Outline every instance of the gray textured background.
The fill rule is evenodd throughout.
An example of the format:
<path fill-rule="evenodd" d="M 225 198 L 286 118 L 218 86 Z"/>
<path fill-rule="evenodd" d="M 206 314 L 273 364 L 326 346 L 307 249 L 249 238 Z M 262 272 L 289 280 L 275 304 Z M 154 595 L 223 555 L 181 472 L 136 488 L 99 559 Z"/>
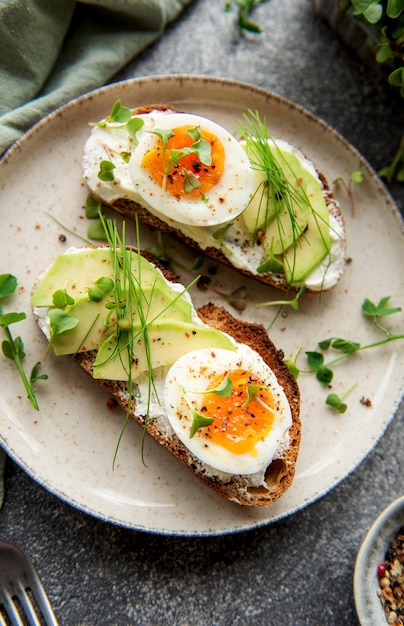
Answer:
<path fill-rule="evenodd" d="M 146 624 L 211 625 L 357 625 L 353 599 L 352 577 L 356 553 L 372 521 L 389 502 L 404 492 L 404 433 L 403 406 L 375 449 L 348 478 L 318 502 L 284 520 L 257 530 L 229 536 L 206 538 L 175 538 L 138 533 L 98 521 L 64 504 L 35 483 L 11 461 L 7 461 L 5 506 L 0 513 L 0 534 L 22 546 L 34 560 L 62 625 Z M 299 103 L 331 124 L 361 152 L 376 170 L 391 159 L 404 128 L 403 101 L 390 93 L 316 14 L 308 0 L 266 1 L 255 10 L 254 17 L 265 30 L 260 36 L 240 36 L 235 25 L 235 14 L 224 13 L 222 1 L 196 0 L 168 30 L 163 38 L 130 64 L 116 79 L 174 73 L 204 74 L 241 80 L 268 89 Z M 391 185 L 390 191 L 402 210 L 404 202 L 404 185 Z"/>

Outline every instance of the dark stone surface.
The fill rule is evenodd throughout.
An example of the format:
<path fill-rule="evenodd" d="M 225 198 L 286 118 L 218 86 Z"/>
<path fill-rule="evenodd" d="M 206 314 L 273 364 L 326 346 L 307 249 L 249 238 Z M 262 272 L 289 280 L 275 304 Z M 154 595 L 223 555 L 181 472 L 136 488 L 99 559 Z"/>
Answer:
<path fill-rule="evenodd" d="M 404 427 L 402 406 L 380 442 L 358 468 L 330 493 L 295 515 L 269 526 L 241 534 L 208 538 L 180 538 L 138 533 L 91 518 L 49 494 L 8 459 L 6 470 L 6 500 L 0 515 L 0 536 L 6 536 L 28 552 L 43 581 L 62 625 L 153 624 L 240 626 L 250 624 L 273 626 L 357 625 L 353 596 L 352 577 L 357 550 L 371 523 L 387 504 L 404 492 Z M 336 128 L 378 169 L 392 158 L 404 126 L 403 102 L 378 80 L 316 15 L 308 0 L 270 1 L 260 4 L 252 17 L 264 27 L 262 36 L 240 36 L 235 26 L 235 13 L 223 13 L 223 2 L 196 0 L 160 40 L 121 72 L 117 79 L 169 73 L 188 73 L 227 77 L 270 89 L 301 104 Z M 404 186 L 395 185 L 389 188 L 401 209 L 404 203 Z"/>

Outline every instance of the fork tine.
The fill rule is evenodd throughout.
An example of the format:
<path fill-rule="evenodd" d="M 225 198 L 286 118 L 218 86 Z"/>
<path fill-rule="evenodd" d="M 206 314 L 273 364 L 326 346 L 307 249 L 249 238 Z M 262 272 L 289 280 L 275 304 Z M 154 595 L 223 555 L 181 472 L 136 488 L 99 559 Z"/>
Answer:
<path fill-rule="evenodd" d="M 58 626 L 58 622 L 54 613 L 47 595 L 39 578 L 34 569 L 31 573 L 31 578 L 27 586 L 31 591 L 39 608 L 41 611 L 47 625 L 48 626 Z M 28 595 L 24 592 L 24 596 L 29 600 L 31 608 L 32 604 L 29 599 Z"/>
<path fill-rule="evenodd" d="M 4 588 L 0 592 L 0 603 L 4 606 L 7 615 L 11 622 L 12 626 L 24 626 L 20 616 L 9 592 Z"/>
<path fill-rule="evenodd" d="M 41 626 L 41 623 L 37 616 L 36 610 L 31 601 L 26 588 L 19 582 L 16 589 L 16 596 L 20 602 L 23 609 L 24 609 L 24 613 L 28 620 L 31 626 Z"/>

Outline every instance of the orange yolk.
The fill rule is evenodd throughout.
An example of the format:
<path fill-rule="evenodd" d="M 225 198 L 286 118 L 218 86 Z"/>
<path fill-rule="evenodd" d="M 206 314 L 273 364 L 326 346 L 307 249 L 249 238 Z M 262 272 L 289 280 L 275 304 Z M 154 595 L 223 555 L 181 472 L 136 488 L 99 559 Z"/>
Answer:
<path fill-rule="evenodd" d="M 215 417 L 214 422 L 204 429 L 204 435 L 210 440 L 236 454 L 252 452 L 257 442 L 264 439 L 272 429 L 273 421 L 273 413 L 254 400 L 249 401 L 244 407 L 243 405 L 247 398 L 247 385 L 262 385 L 255 375 L 248 371 L 240 369 L 230 372 L 229 377 L 233 384 L 233 392 L 227 397 L 222 397 L 214 393 L 206 394 L 201 412 L 205 417 Z M 274 408 L 274 401 L 272 393 L 265 387 L 257 392 L 257 396 L 269 407 Z M 222 377 L 211 389 L 215 388 L 223 381 Z"/>
<path fill-rule="evenodd" d="M 218 183 L 224 171 L 225 155 L 223 144 L 215 135 L 201 128 L 201 137 L 211 145 L 211 156 L 212 160 L 210 165 L 203 164 L 194 152 L 183 157 L 176 166 L 171 169 L 167 176 L 166 185 L 167 192 L 177 197 L 185 197 L 189 199 L 199 199 Z M 163 144 L 159 137 L 153 149 L 147 152 L 142 161 L 142 167 L 147 170 L 157 184 L 162 187 L 164 175 L 163 166 Z M 181 150 L 190 146 L 195 142 L 185 131 L 192 129 L 192 126 L 183 126 L 172 129 L 174 136 L 168 140 L 165 158 L 167 164 L 171 149 Z M 184 189 L 184 179 L 183 168 L 198 180 L 201 186 L 187 194 Z"/>

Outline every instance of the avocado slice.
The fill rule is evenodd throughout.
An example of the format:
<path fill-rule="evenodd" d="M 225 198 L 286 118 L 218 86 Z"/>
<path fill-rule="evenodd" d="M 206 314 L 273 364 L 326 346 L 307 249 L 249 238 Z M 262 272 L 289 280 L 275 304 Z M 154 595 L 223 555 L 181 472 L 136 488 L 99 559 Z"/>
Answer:
<path fill-rule="evenodd" d="M 147 338 L 150 349 L 150 360 L 146 356 L 145 335 L 139 326 L 134 327 L 135 338 L 133 347 L 132 380 L 148 370 L 151 361 L 153 369 L 165 365 L 170 365 L 183 355 L 194 350 L 205 348 L 220 348 L 235 351 L 234 344 L 228 336 L 216 329 L 178 320 L 163 320 L 149 326 L 147 330 Z M 98 350 L 93 370 L 93 375 L 96 379 L 119 380 L 128 381 L 128 352 L 125 346 L 125 336 L 118 347 L 115 335 L 105 340 Z"/>
<path fill-rule="evenodd" d="M 115 331 L 117 318 L 115 311 L 110 312 L 105 305 L 115 301 L 114 294 L 110 293 L 99 302 L 90 301 L 87 295 L 83 295 L 76 299 L 75 303 L 66 307 L 65 312 L 79 320 L 78 326 L 54 337 L 53 346 L 56 355 L 64 355 L 98 349 L 109 335 Z M 180 295 L 170 288 L 168 284 L 164 283 L 153 287 L 146 287 L 141 291 L 142 299 L 142 313 L 147 321 L 166 319 L 175 319 L 181 321 L 191 322 L 192 316 L 192 305 Z M 135 302 L 132 311 L 132 319 L 134 323 L 140 325 L 139 313 Z M 106 319 L 109 314 L 108 321 L 106 326 Z"/>
<path fill-rule="evenodd" d="M 330 252 L 331 246 L 331 242 L 329 218 L 329 212 L 325 201 L 320 183 L 313 179 L 307 186 L 307 194 L 310 199 L 313 208 L 309 214 L 307 227 L 304 233 L 298 240 L 295 245 L 291 246 L 285 253 L 283 257 L 286 280 L 291 284 L 298 284 L 303 282 L 308 276 L 326 257 Z"/>
<path fill-rule="evenodd" d="M 65 289 L 74 299 L 87 292 L 90 286 L 101 277 L 115 278 L 111 252 L 109 248 L 83 248 L 71 253 L 59 255 L 55 260 L 36 289 L 32 297 L 32 304 L 36 307 L 49 307 L 53 305 L 52 296 L 57 289 Z M 140 274 L 142 287 L 153 284 L 157 280 L 164 283 L 164 281 L 154 266 L 136 252 L 132 252 L 132 271 L 135 276 Z"/>

